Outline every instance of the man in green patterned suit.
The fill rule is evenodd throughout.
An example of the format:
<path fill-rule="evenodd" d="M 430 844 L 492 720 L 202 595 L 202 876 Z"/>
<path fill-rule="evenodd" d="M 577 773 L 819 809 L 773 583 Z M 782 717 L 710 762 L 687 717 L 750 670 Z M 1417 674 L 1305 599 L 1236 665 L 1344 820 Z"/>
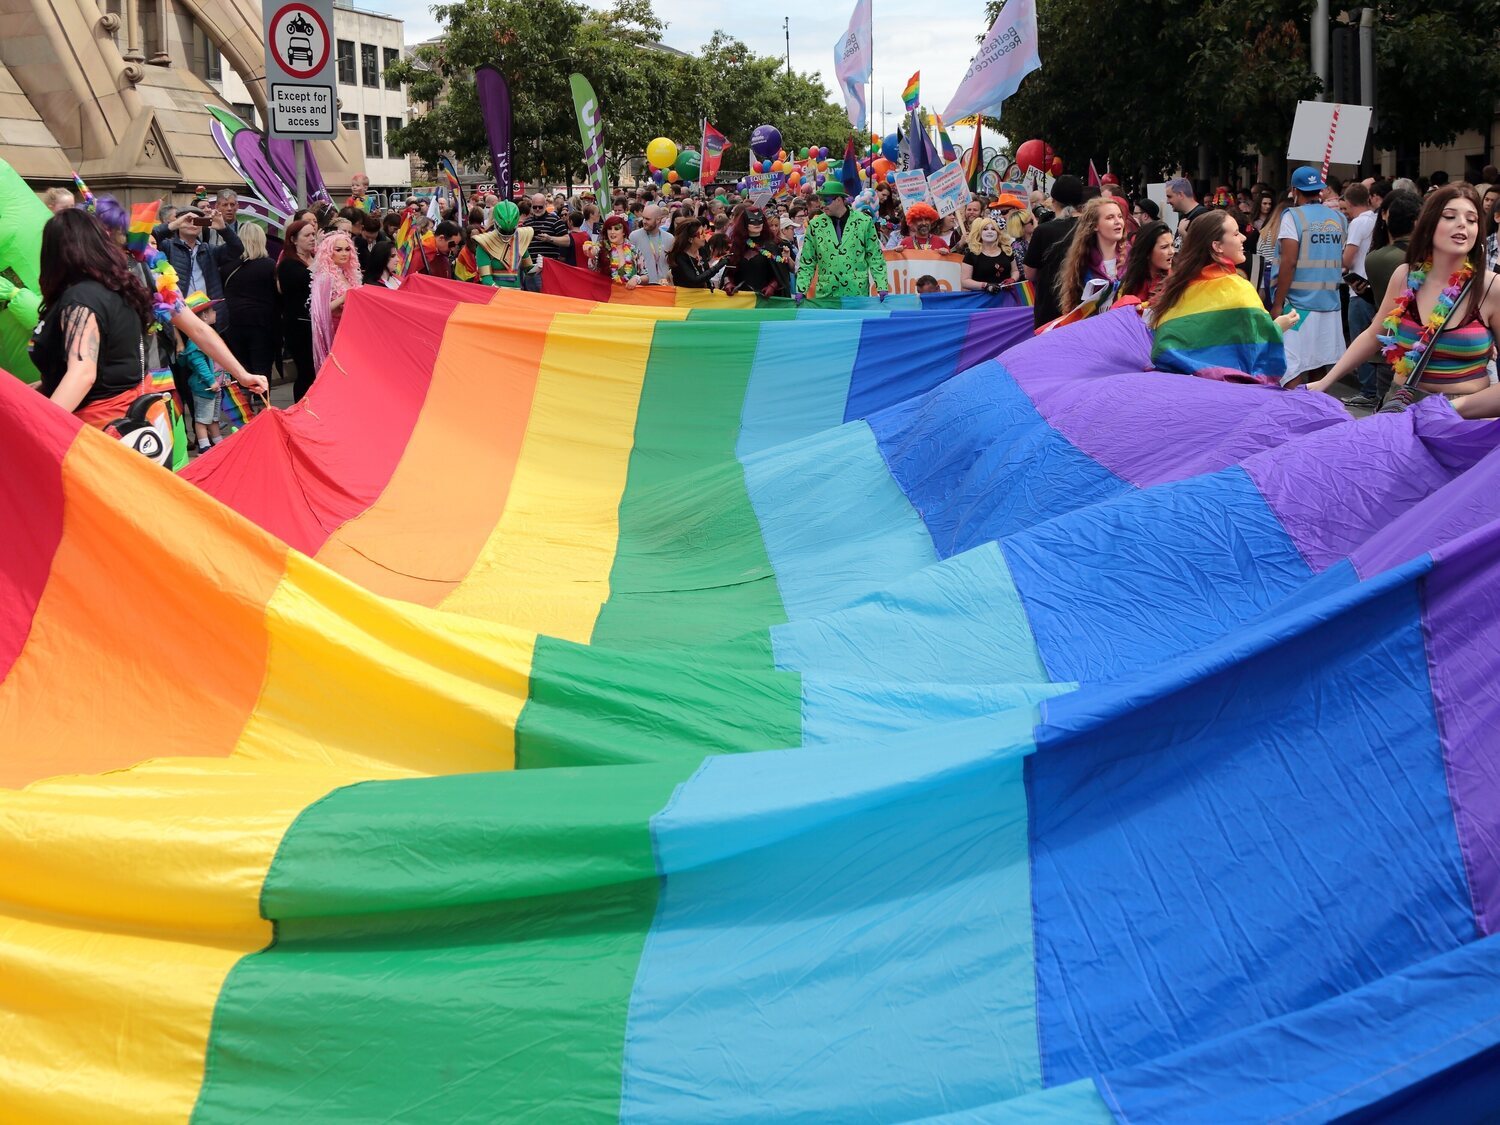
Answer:
<path fill-rule="evenodd" d="M 869 296 L 871 278 L 882 301 L 889 289 L 885 260 L 873 221 L 862 212 L 850 210 L 845 187 L 831 176 L 817 192 L 824 200 L 824 212 L 809 222 L 802 250 L 797 276 L 798 292 L 814 297 Z M 809 290 L 816 273 L 816 286 Z"/>

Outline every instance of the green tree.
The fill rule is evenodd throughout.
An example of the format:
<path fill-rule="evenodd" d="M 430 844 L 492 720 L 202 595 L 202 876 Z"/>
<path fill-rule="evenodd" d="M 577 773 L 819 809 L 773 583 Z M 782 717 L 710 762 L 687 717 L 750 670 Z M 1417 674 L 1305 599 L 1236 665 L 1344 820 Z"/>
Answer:
<path fill-rule="evenodd" d="M 513 99 L 515 172 L 519 179 L 536 178 L 544 165 L 550 174 L 582 176 L 582 154 L 568 78 L 575 70 L 588 76 L 603 104 L 610 107 L 608 142 L 617 149 L 639 149 L 659 127 L 652 119 L 658 105 L 669 104 L 681 79 L 679 59 L 650 49 L 663 29 L 647 0 L 620 0 L 613 8 L 599 12 L 575 0 L 478 0 L 441 6 L 435 9 L 445 31 L 439 42 L 417 48 L 411 58 L 394 64 L 386 73 L 408 85 L 411 100 L 426 107 L 393 136 L 396 148 L 431 163 L 447 152 L 465 161 L 483 164 L 489 151 L 473 80 L 475 69 L 488 62 L 505 73 Z"/>
<path fill-rule="evenodd" d="M 391 138 L 392 146 L 432 164 L 444 153 L 483 166 L 489 150 L 473 83 L 474 69 L 489 62 L 508 77 L 514 105 L 514 159 L 517 178 L 536 179 L 544 164 L 550 176 L 583 179 L 582 150 L 567 79 L 574 70 L 588 77 L 604 110 L 607 161 L 614 179 L 622 163 L 642 153 L 650 139 L 660 135 L 676 138 L 683 147 L 697 147 L 701 120 L 706 117 L 733 142 L 722 167 L 727 171 L 747 169 L 749 132 L 760 123 L 777 124 L 789 149 L 823 144 L 841 153 L 849 128 L 846 116 L 815 77 L 802 73 L 787 74 L 777 58 L 753 54 L 742 42 L 719 31 L 692 57 L 661 49 L 658 40 L 663 28 L 648 0 L 618 0 L 612 8 L 599 12 L 576 0 L 475 0 L 436 8 L 445 33 L 437 43 L 421 46 L 386 72 L 407 85 L 412 102 L 425 108 Z"/>
<path fill-rule="evenodd" d="M 1414 161 L 1418 145 L 1447 145 L 1466 129 L 1489 130 L 1500 98 L 1500 3 L 1495 0 L 1382 0 L 1376 7 L 1377 112 L 1375 142 L 1382 147 L 1411 152 Z"/>
<path fill-rule="evenodd" d="M 1043 69 L 1029 76 L 1004 108 L 1002 127 L 1015 142 L 1034 136 L 1046 139 L 1075 171 L 1107 155 L 1115 165 L 1155 176 L 1177 166 L 1197 168 L 1199 145 L 1208 147 L 1211 167 L 1222 168 L 1243 151 L 1284 152 L 1298 100 L 1316 97 L 1319 87 L 1310 66 L 1309 4 L 1296 0 L 1147 0 L 1124 7 L 1101 7 L 1086 0 L 1038 0 L 1038 22 Z M 1487 127 L 1500 96 L 1500 0 L 1376 0 L 1377 146 L 1413 151 L 1418 145 L 1448 143 L 1462 130 Z M 1455 50 L 1463 50 L 1463 81 L 1442 83 L 1439 109 L 1434 107 L 1434 76 L 1452 72 Z M 992 21 L 1001 5 L 992 1 L 986 18 Z"/>

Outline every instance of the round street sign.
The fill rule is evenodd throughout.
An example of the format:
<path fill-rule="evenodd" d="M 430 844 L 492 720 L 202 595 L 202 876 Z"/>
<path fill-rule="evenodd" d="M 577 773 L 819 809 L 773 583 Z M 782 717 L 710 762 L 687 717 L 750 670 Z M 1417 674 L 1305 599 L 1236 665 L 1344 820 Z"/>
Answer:
<path fill-rule="evenodd" d="M 273 18 L 270 30 L 270 44 L 275 63 L 290 76 L 297 79 L 310 79 L 319 74 L 327 64 L 331 48 L 331 35 L 322 17 L 311 5 L 295 1 L 282 6 Z"/>

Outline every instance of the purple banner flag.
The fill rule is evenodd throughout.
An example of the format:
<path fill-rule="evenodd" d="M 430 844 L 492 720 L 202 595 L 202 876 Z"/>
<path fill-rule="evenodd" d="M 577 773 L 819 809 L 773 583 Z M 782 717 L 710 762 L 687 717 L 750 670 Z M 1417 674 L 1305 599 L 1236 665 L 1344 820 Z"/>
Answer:
<path fill-rule="evenodd" d="M 482 117 L 490 144 L 496 195 L 503 200 L 510 200 L 513 194 L 512 149 L 512 104 L 507 82 L 502 73 L 492 65 L 486 64 L 477 68 L 475 77 L 477 93 Z"/>

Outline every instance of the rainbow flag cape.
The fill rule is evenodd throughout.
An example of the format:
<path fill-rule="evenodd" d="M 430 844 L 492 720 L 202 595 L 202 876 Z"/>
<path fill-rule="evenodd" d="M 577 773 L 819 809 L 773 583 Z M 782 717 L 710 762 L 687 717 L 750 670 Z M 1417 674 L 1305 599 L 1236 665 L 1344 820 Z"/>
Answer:
<path fill-rule="evenodd" d="M 1286 373 L 1282 335 L 1267 312 L 1254 286 L 1238 272 L 1219 266 L 1210 266 L 1188 287 L 1179 301 L 1154 327 L 1152 362 L 1161 370 L 1187 374 L 1240 373 L 1278 380 Z"/>
<path fill-rule="evenodd" d="M 478 277 L 477 261 L 473 246 L 465 244 L 453 264 L 453 272 L 455 279 L 462 281 L 475 281 Z"/>
<path fill-rule="evenodd" d="M 902 97 L 905 108 L 908 112 L 915 110 L 920 100 L 920 71 L 913 74 L 903 89 Z"/>
<path fill-rule="evenodd" d="M 326 373 L 297 408 L 268 412 L 174 478 L 13 382 L 0 380 L 0 433 L 13 469 L 0 484 L 0 1004 L 5 1032 L 0 1102 L 17 1121 L 918 1120 L 1202 1121 L 1459 1116 L 1455 1098 L 1493 1107 L 1500 996 L 1500 780 L 1492 766 L 1500 628 L 1498 427 L 1459 420 L 1442 400 L 1356 424 L 1332 400 L 1150 372 L 1150 334 L 1128 309 L 1009 346 L 1019 312 L 639 308 L 416 279 L 410 290 L 351 293 Z M 150 597 L 122 597 L 119 575 L 151 575 Z M 202 669 L 160 691 L 161 668 Z"/>

